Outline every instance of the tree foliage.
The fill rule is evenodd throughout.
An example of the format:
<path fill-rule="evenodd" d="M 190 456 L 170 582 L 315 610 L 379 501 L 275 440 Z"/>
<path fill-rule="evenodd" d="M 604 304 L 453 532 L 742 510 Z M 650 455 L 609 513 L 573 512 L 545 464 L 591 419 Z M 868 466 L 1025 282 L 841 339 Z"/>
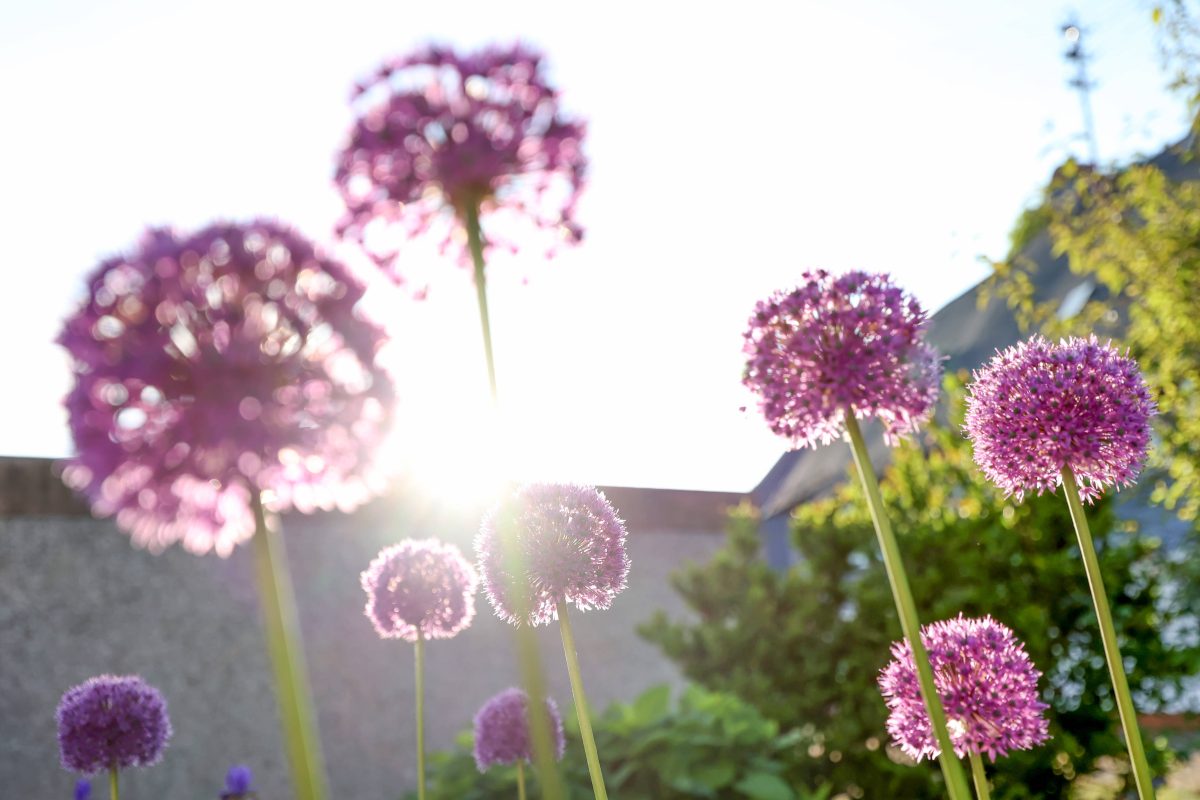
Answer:
<path fill-rule="evenodd" d="M 786 727 L 797 727 L 806 739 L 792 773 L 813 786 L 827 780 L 852 797 L 939 797 L 940 776 L 934 764 L 912 765 L 886 742 L 886 709 L 876 687 L 876 675 L 889 659 L 889 644 L 901 635 L 884 569 L 858 482 L 850 479 L 830 497 L 801 507 L 793 522 L 798 565 L 779 573 L 760 560 L 757 522 L 747 510 L 734 517 L 728 543 L 710 563 L 684 568 L 672 582 L 699 619 L 678 621 L 659 614 L 640 629 L 694 680 L 708 687 L 737 694 Z M 886 505 L 894 523 L 922 619 L 927 622 L 957 615 L 991 615 L 1014 629 L 1043 673 L 1044 698 L 1051 704 L 1051 744 L 1003 759 L 993 769 L 996 798 L 1065 797 L 1071 778 L 1093 769 L 1099 757 L 1123 755 L 1097 626 L 1065 501 L 1059 496 L 1033 497 L 1020 504 L 1007 500 L 976 472 L 968 442 L 959 434 L 963 404 L 961 382 L 948 379 L 952 425 L 933 424 L 919 439 L 897 447 L 881 482 Z M 1104 499 L 1088 510 L 1139 708 L 1148 712 L 1178 698 L 1182 679 L 1200 666 L 1200 652 L 1186 636 L 1165 643 L 1160 631 L 1188 625 L 1186 600 L 1168 589 L 1168 562 L 1157 539 L 1114 514 L 1114 500 Z M 1162 766 L 1165 743 L 1157 740 L 1148 748 Z"/>

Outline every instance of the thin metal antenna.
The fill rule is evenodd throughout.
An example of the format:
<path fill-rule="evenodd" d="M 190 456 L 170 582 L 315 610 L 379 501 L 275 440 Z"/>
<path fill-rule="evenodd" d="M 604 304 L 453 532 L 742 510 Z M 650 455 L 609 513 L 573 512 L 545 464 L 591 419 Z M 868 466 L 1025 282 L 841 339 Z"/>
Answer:
<path fill-rule="evenodd" d="M 1094 165 L 1099 163 L 1099 158 L 1090 99 L 1090 92 L 1096 85 L 1087 76 L 1087 63 L 1092 56 L 1083 49 L 1083 29 L 1073 17 L 1060 28 L 1068 43 L 1068 48 L 1064 55 L 1068 62 L 1073 63 L 1076 68 L 1076 74 L 1069 82 L 1070 86 L 1079 92 L 1084 125 L 1084 135 L 1088 144 L 1091 163 Z"/>

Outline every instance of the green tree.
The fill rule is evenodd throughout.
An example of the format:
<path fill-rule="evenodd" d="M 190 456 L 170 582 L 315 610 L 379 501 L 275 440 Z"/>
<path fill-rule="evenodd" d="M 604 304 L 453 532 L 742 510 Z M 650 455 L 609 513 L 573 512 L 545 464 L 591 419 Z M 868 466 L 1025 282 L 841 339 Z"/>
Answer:
<path fill-rule="evenodd" d="M 1063 318 L 1056 303 L 1036 301 L 1030 277 L 1040 266 L 1019 254 L 996 266 L 988 288 L 1006 299 L 1026 328 L 1041 330 L 1051 336 L 1100 332 L 1126 346 L 1139 363 L 1160 408 L 1148 476 L 1153 482 L 1153 499 L 1178 513 L 1184 520 L 1197 520 L 1200 510 L 1200 205 L 1200 180 L 1173 180 L 1155 163 L 1135 165 L 1112 174 L 1069 161 L 1057 171 L 1049 191 L 1050 231 L 1055 255 L 1065 255 L 1071 271 L 1089 277 L 1098 288 L 1079 313 Z M 1165 160 L 1176 173 L 1195 175 L 1194 152 L 1180 149 Z"/>
<path fill-rule="evenodd" d="M 727 545 L 710 563 L 684 568 L 672 580 L 698 621 L 673 621 L 660 613 L 640 629 L 694 680 L 710 688 L 736 693 L 785 726 L 800 729 L 807 743 L 792 771 L 810 785 L 828 781 L 854 798 L 939 797 L 940 776 L 933 764 L 911 765 L 886 741 L 886 709 L 874 682 L 900 632 L 858 481 L 848 480 L 828 498 L 800 508 L 795 518 L 793 539 L 801 561 L 787 572 L 774 572 L 759 557 L 760 539 L 751 513 L 735 516 Z M 933 424 L 922 436 L 895 449 L 882 483 L 885 503 L 894 522 L 923 621 L 987 613 L 1013 628 L 1044 675 L 1044 697 L 1050 706 L 1052 742 L 1034 751 L 1009 756 L 992 768 L 996 798 L 1065 798 L 1070 779 L 1093 768 L 1098 758 L 1123 754 L 1094 614 L 1066 506 L 1060 497 L 1033 497 L 1020 504 L 1007 500 L 976 472 L 968 442 L 959 434 L 963 406 L 961 381 L 947 380 L 951 425 Z M 1187 642 L 1165 643 L 1159 631 L 1187 622 L 1186 600 L 1168 589 L 1168 564 L 1156 537 L 1138 534 L 1134 523 L 1117 519 L 1112 499 L 1103 499 L 1089 512 L 1126 657 L 1132 662 L 1131 681 L 1141 710 L 1150 712 L 1179 693 L 1182 678 L 1196 671 L 1200 650 Z M 1166 743 L 1156 742 L 1151 754 L 1161 768 Z"/>

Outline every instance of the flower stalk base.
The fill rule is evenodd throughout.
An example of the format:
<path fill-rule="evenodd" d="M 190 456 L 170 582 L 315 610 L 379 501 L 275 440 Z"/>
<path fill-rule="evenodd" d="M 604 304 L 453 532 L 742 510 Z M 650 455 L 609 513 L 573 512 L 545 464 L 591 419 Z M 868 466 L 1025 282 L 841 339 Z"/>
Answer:
<path fill-rule="evenodd" d="M 969 757 L 973 780 L 975 787 L 977 800 L 990 800 L 990 792 L 988 787 L 988 783 L 981 757 L 977 752 L 971 751 Z"/>
<path fill-rule="evenodd" d="M 565 657 L 582 740 L 593 789 L 596 800 L 608 800 L 589 716 L 587 701 L 582 682 L 575 643 L 565 601 L 559 600 L 557 607 Z"/>
<path fill-rule="evenodd" d="M 961 764 L 955 755 L 947 729 L 944 711 L 937 692 L 927 652 L 921 640 L 919 620 L 896 540 L 885 512 L 878 483 L 861 430 L 851 408 L 845 411 L 845 425 L 856 467 L 863 485 L 904 635 L 911 648 L 921 692 L 940 751 L 939 760 L 950 800 L 969 800 L 970 794 Z"/>
<path fill-rule="evenodd" d="M 314 717 L 312 698 L 305 666 L 294 593 L 288 569 L 282 537 L 267 521 L 260 495 L 252 490 L 252 503 L 256 526 L 253 542 L 256 577 L 262 606 L 267 644 L 274 675 L 282 725 L 282 735 L 292 774 L 293 791 L 298 800 L 324 800 L 328 795 Z"/>
<path fill-rule="evenodd" d="M 1086 516 L 1083 509 L 1075 476 L 1069 466 L 1062 470 L 1062 484 L 1076 533 L 1100 630 L 1105 655 L 1119 712 L 1120 720 L 1131 761 L 1132 770 L 1139 797 L 1143 800 L 1154 800 L 1155 796 L 1151 775 L 1122 659 L 1098 560 Z"/>

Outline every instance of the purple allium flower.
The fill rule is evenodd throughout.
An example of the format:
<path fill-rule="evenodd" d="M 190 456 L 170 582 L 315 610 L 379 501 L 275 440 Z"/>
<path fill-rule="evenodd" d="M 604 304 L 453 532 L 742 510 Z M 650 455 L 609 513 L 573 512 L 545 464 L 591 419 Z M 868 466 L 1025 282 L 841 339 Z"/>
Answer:
<path fill-rule="evenodd" d="M 510 623 L 546 624 L 557 617 L 557 603 L 570 602 L 583 610 L 609 608 L 615 596 L 625 588 L 630 564 L 626 548 L 626 527 L 604 494 L 592 487 L 560 484 L 533 484 L 522 487 L 485 516 L 475 543 L 482 583 L 497 615 Z M 529 618 L 523 619 L 509 594 L 514 590 L 523 592 Z M 519 558 L 522 573 L 512 574 L 513 562 Z"/>
<path fill-rule="evenodd" d="M 988 755 L 992 761 L 1014 749 L 1030 749 L 1048 740 L 1048 722 L 1043 712 L 1049 707 L 1039 699 L 1037 684 L 1040 674 L 1011 630 L 988 616 L 977 620 L 961 616 L 923 626 L 921 638 L 928 652 L 937 690 L 946 712 L 948 731 L 959 758 L 971 752 Z M 921 696 L 911 649 L 906 639 L 892 645 L 893 660 L 881 672 L 878 683 L 890 710 L 887 728 L 897 746 L 914 759 L 935 758 L 940 752 Z"/>
<path fill-rule="evenodd" d="M 271 510 L 355 507 L 382 486 L 382 478 L 370 467 L 371 453 L 391 419 L 393 384 L 374 359 L 385 338 L 381 329 L 361 318 L 355 308 L 364 290 L 342 265 L 321 255 L 308 240 L 277 222 L 258 221 L 243 225 L 217 224 L 187 237 L 164 230 L 149 230 L 133 254 L 106 260 L 88 277 L 88 300 L 66 322 L 58 341 L 71 355 L 76 383 L 65 401 L 78 454 L 63 471 L 66 482 L 87 495 L 96 514 L 115 517 L 137 544 L 158 552 L 177 541 L 191 552 L 227 554 L 255 531 L 249 501 L 251 491 L 270 490 L 264 501 Z"/>
<path fill-rule="evenodd" d="M 226 776 L 226 783 L 225 790 L 220 796 L 220 800 L 245 800 L 253 795 L 251 785 L 253 777 L 250 768 L 244 765 L 237 765 L 230 768 Z"/>
<path fill-rule="evenodd" d="M 804 273 L 800 286 L 758 303 L 745 334 L 744 353 L 748 356 L 743 382 L 759 399 L 759 408 L 773 432 L 789 440 L 796 448 L 831 442 L 843 434 L 846 410 L 851 409 L 857 418 L 876 417 L 883 423 L 885 439 L 893 445 L 928 418 L 937 399 L 941 370 L 939 354 L 924 341 L 927 317 L 917 301 L 893 283 L 888 275 L 854 271 L 835 277 L 823 270 Z"/>
<path fill-rule="evenodd" d="M 375 262 L 397 281 L 403 281 L 394 264 L 401 240 L 429 234 L 465 264 L 468 255 L 464 226 L 467 209 L 481 205 L 485 244 L 516 250 L 516 243 L 532 233 L 547 241 L 550 256 L 558 243 L 576 243 L 583 234 L 575 219 L 575 207 L 583 185 L 586 161 L 581 149 L 586 125 L 562 112 L 558 93 L 546 80 L 542 55 L 529 47 L 494 47 L 464 55 L 442 47 L 430 47 L 383 64 L 373 76 L 355 87 L 356 122 L 339 157 L 335 180 L 349 211 L 336 230 L 339 236 L 362 244 Z"/>
<path fill-rule="evenodd" d="M 520 689 L 510 688 L 499 693 L 485 702 L 474 717 L 474 756 L 479 771 L 484 772 L 490 767 L 497 764 L 513 764 L 520 760 L 532 762 L 533 756 L 532 744 L 528 722 L 528 695 Z M 562 720 L 556 704 L 552 699 L 546 697 L 545 706 L 557 758 L 562 759 L 565 749 L 565 740 Z"/>
<path fill-rule="evenodd" d="M 415 540 L 409 539 L 381 551 L 361 575 L 361 584 L 367 594 L 365 612 L 381 637 L 417 641 L 419 632 L 424 639 L 441 639 L 453 637 L 470 625 L 475 613 L 476 574 L 457 546 L 434 539 Z"/>
<path fill-rule="evenodd" d="M 87 775 L 109 770 L 152 765 L 160 759 L 172 732 L 165 701 L 160 693 L 137 676 L 100 675 L 64 692 L 56 713 L 61 760 L 65 769 Z"/>
<path fill-rule="evenodd" d="M 1134 482 L 1145 459 L 1150 439 L 1150 420 L 1156 409 L 1136 362 L 1094 338 L 1071 338 L 1056 345 L 1037 335 L 1028 340 L 1000 352 L 976 374 L 967 399 L 966 434 L 973 441 L 975 461 L 990 480 L 1019 500 L 1029 491 L 1054 491 L 1064 467 L 1069 467 L 1078 480 L 1081 497 L 1089 502 L 1100 496 L 1106 487 Z"/>
<path fill-rule="evenodd" d="M 76 782 L 74 793 L 74 800 L 90 800 L 92 788 L 89 780 L 85 779 L 81 779 Z"/>

